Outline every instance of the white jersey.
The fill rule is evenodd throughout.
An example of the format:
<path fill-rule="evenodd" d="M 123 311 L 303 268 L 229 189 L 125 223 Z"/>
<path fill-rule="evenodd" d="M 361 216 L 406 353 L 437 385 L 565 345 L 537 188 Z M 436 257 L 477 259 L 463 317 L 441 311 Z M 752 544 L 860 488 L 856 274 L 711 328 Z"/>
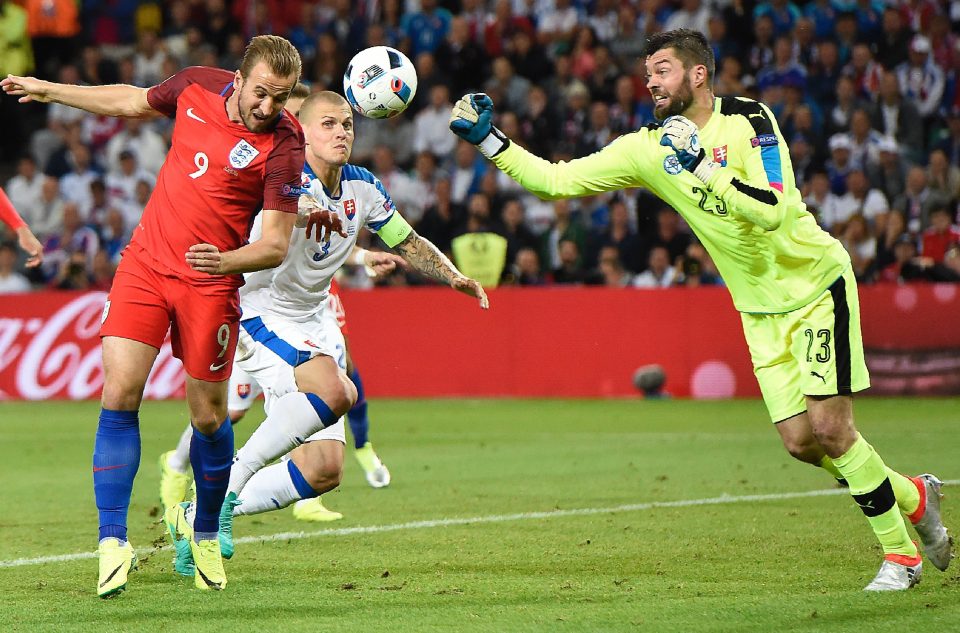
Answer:
<path fill-rule="evenodd" d="M 240 290 L 242 316 L 244 320 L 258 316 L 275 315 L 295 320 L 307 319 L 321 311 L 326 301 L 331 281 L 335 273 L 346 261 L 355 245 L 360 227 L 364 226 L 375 232 L 385 225 L 396 211 L 394 203 L 380 181 L 367 169 L 348 164 L 341 169 L 340 196 L 333 198 L 307 164 L 303 169 L 303 191 L 317 200 L 320 207 L 338 212 L 348 237 L 333 234 L 328 240 L 318 243 L 314 236 L 307 238 L 305 229 L 306 215 L 299 215 L 284 262 L 275 268 L 246 274 L 246 283 Z M 261 220 L 258 216 L 251 231 L 250 242 L 257 240 L 262 235 Z"/>

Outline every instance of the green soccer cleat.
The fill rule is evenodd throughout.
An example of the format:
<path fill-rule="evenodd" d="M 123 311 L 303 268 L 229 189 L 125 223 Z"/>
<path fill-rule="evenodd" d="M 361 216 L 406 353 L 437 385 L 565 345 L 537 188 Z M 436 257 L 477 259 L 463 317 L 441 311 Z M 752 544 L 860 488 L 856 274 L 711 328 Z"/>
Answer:
<path fill-rule="evenodd" d="M 97 591 L 99 598 L 110 598 L 118 595 L 126 589 L 128 573 L 137 568 L 138 557 L 130 542 L 121 542 L 116 538 L 104 538 L 98 546 L 99 574 Z"/>
<path fill-rule="evenodd" d="M 164 510 L 185 500 L 193 479 L 189 474 L 180 472 L 176 470 L 169 465 L 169 457 L 175 451 L 169 451 L 162 454 L 159 461 L 160 471 L 160 499 Z"/>
<path fill-rule="evenodd" d="M 232 532 L 233 509 L 241 503 L 237 498 L 236 493 L 229 492 L 226 496 L 220 512 L 218 537 L 220 545 L 222 557 L 225 559 L 232 559 L 235 550 Z"/>
<path fill-rule="evenodd" d="M 371 443 L 367 442 L 360 448 L 355 450 L 354 455 L 364 471 L 368 484 L 375 488 L 382 488 L 388 486 L 391 480 L 390 472 L 375 453 Z"/>
<path fill-rule="evenodd" d="M 319 496 L 314 498 L 299 500 L 293 505 L 293 515 L 295 519 L 303 521 L 318 522 L 327 522 L 339 520 L 343 518 L 343 514 L 325 508 Z"/>
<path fill-rule="evenodd" d="M 227 583 L 219 539 L 202 540 L 198 544 L 191 539 L 189 543 L 196 569 L 194 577 L 196 588 L 203 590 L 223 590 Z"/>
<path fill-rule="evenodd" d="M 188 510 L 192 516 L 192 505 L 187 502 L 181 502 L 167 508 L 164 516 L 168 532 L 172 540 L 175 549 L 174 564 L 174 571 L 178 574 L 185 576 L 195 576 L 195 565 L 190 545 L 193 539 L 193 531 L 192 524 L 187 515 Z"/>

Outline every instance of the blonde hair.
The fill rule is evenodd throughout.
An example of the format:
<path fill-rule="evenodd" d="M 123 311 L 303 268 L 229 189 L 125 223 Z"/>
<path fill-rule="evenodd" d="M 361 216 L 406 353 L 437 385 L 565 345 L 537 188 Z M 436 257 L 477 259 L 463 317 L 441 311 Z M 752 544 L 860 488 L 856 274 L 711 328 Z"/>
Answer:
<path fill-rule="evenodd" d="M 343 105 L 350 107 L 345 98 L 333 91 L 325 90 L 310 95 L 303 103 L 300 110 L 299 119 L 303 124 L 307 124 L 312 117 L 314 108 L 321 103 L 325 104 L 338 106 Z"/>
<path fill-rule="evenodd" d="M 299 78 L 302 68 L 302 62 L 299 54 L 295 47 L 285 38 L 274 35 L 259 35 L 252 38 L 246 48 L 239 70 L 242 77 L 246 79 L 256 64 L 262 61 L 266 63 L 274 74 L 280 77 L 286 77 L 293 75 Z"/>

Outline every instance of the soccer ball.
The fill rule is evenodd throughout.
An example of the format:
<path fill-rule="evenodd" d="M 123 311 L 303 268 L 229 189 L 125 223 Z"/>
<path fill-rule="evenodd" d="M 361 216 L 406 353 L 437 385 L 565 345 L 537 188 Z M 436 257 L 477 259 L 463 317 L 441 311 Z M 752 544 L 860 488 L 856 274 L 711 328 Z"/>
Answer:
<path fill-rule="evenodd" d="M 401 51 L 385 46 L 374 46 L 358 52 L 349 63 L 343 78 L 344 95 L 355 111 L 364 116 L 375 119 L 390 118 L 404 111 L 415 96 L 417 85 L 417 73 L 412 63 Z"/>

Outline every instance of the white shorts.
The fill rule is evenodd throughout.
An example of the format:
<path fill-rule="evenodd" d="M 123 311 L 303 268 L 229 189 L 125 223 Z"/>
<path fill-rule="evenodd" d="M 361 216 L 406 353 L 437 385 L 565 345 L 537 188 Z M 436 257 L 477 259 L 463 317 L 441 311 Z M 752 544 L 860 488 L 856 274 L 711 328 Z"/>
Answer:
<path fill-rule="evenodd" d="M 262 391 L 265 398 L 264 408 L 268 415 L 272 404 L 279 397 L 298 390 L 294 373 L 295 367 L 319 355 L 329 356 L 336 361 L 341 370 L 345 371 L 346 358 L 344 340 L 335 320 L 319 315 L 314 319 L 306 322 L 297 322 L 275 316 L 266 315 L 241 321 L 238 345 L 230 382 L 228 406 L 233 410 L 249 408 L 254 398 Z M 345 425 L 342 417 L 338 422 L 308 437 L 306 441 L 335 440 L 345 443 Z"/>

